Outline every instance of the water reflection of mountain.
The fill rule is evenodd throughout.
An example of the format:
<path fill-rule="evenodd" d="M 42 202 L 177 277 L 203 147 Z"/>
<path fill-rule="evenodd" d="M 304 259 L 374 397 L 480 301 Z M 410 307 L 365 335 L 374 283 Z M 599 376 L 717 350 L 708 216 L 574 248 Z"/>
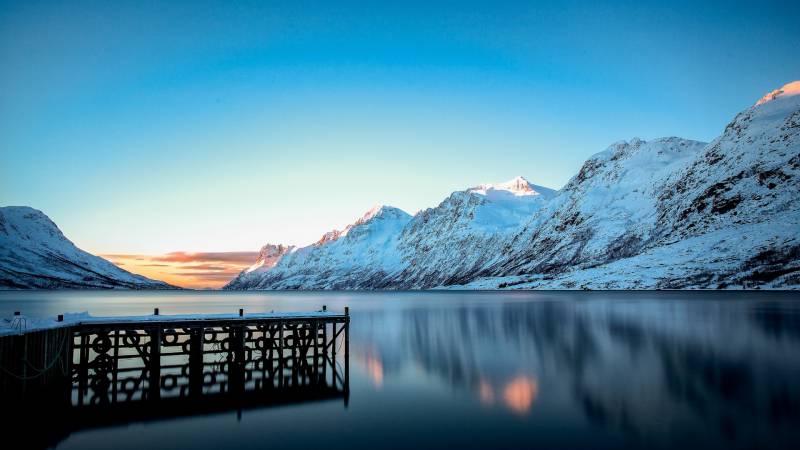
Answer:
<path fill-rule="evenodd" d="M 411 363 L 459 388 L 472 392 L 482 402 L 504 404 L 511 412 L 524 413 L 545 398 L 569 408 L 596 425 L 619 430 L 644 439 L 669 437 L 677 429 L 684 433 L 712 434 L 742 442 L 759 442 L 767 433 L 774 440 L 797 438 L 790 426 L 800 418 L 800 347 L 800 315 L 781 310 L 782 303 L 768 307 L 758 304 L 723 305 L 716 302 L 655 302 L 646 305 L 604 301 L 574 302 L 538 302 L 467 305 L 457 308 L 422 307 L 371 314 L 354 333 L 354 343 L 369 342 L 369 358 L 378 360 L 383 378 Z"/>

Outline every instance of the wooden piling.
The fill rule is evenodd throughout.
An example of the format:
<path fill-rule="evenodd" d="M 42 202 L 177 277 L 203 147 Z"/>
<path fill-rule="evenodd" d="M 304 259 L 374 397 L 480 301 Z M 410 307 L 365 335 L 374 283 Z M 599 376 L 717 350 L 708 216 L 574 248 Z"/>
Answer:
<path fill-rule="evenodd" d="M 319 330 L 319 322 L 315 319 L 313 322 L 313 352 L 314 364 L 313 368 L 314 380 L 314 384 L 319 383 L 319 372 L 318 368 L 319 354 L 318 350 Z"/>
<path fill-rule="evenodd" d="M 149 358 L 148 364 L 149 378 L 149 400 L 156 400 L 160 398 L 161 384 L 161 341 L 162 331 L 161 326 L 159 326 L 150 330 L 150 335 Z M 158 310 L 156 307 L 155 315 L 158 315 Z"/>
<path fill-rule="evenodd" d="M 284 387 L 284 322 L 281 320 L 278 325 L 279 329 L 279 367 L 278 371 L 279 375 L 279 387 Z"/>
<path fill-rule="evenodd" d="M 345 329 L 345 335 L 344 337 L 345 341 L 344 360 L 345 368 L 344 372 L 345 378 L 344 385 L 345 383 L 345 391 L 349 393 L 349 324 L 350 320 L 349 311 L 349 307 L 345 306 L 345 321 L 344 325 Z"/>

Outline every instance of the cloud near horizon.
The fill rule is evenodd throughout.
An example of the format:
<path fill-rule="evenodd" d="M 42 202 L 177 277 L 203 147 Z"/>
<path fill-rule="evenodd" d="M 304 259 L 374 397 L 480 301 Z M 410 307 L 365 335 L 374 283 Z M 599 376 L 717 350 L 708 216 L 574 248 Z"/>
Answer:
<path fill-rule="evenodd" d="M 253 264 L 258 256 L 258 252 L 200 252 L 196 253 L 179 251 L 160 255 L 126 254 L 104 254 L 100 256 L 106 259 L 128 271 L 151 278 L 161 280 L 180 287 L 201 289 L 206 288 L 219 288 L 223 286 L 245 268 Z"/>

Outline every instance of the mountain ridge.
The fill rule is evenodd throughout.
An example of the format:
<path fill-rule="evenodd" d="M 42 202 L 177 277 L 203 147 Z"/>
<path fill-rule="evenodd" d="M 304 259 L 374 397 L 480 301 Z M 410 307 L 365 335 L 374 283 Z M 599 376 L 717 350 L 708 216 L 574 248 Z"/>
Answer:
<path fill-rule="evenodd" d="M 268 270 L 254 289 L 350 289 L 509 288 L 606 289 L 719 288 L 751 285 L 766 288 L 800 286 L 797 231 L 800 227 L 800 185 L 800 87 L 800 82 L 793 82 L 767 95 L 734 118 L 719 137 L 708 143 L 675 137 L 619 141 L 587 159 L 579 171 L 561 190 L 520 196 L 535 187 L 521 176 L 505 183 L 485 184 L 453 193 L 435 207 L 423 210 L 408 219 L 382 255 L 372 253 L 370 263 L 382 266 L 380 271 L 348 270 L 318 254 L 314 264 L 327 274 L 309 281 L 307 268 L 299 261 L 275 263 L 280 277 Z M 226 288 L 241 288 L 234 279 Z M 511 195 L 488 195 L 497 190 Z M 321 239 L 318 248 L 329 244 Z"/>
<path fill-rule="evenodd" d="M 93 255 L 78 248 L 65 236 L 54 222 L 41 211 L 25 206 L 0 206 L 0 289 L 54 289 L 77 288 L 106 289 L 178 289 L 168 284 L 129 272 L 98 256 Z"/>

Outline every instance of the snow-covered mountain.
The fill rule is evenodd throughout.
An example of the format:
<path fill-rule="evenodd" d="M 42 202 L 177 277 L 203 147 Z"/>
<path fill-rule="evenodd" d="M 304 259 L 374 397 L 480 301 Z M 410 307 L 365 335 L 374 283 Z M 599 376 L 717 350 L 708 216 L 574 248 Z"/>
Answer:
<path fill-rule="evenodd" d="M 254 273 L 242 273 L 224 288 L 230 289 L 336 289 L 423 288 L 449 284 L 460 279 L 462 273 L 471 273 L 483 266 L 486 259 L 492 257 L 497 245 L 517 229 L 521 221 L 536 211 L 555 194 L 553 190 L 532 184 L 520 176 L 505 183 L 480 185 L 463 191 L 455 192 L 436 207 L 421 211 L 413 217 L 396 208 L 383 206 L 373 208 L 357 221 L 343 230 L 330 231 L 314 244 L 286 254 L 270 269 Z"/>
<path fill-rule="evenodd" d="M 590 159 L 560 193 L 551 213 L 534 217 L 515 240 L 509 259 L 486 269 L 480 274 L 507 278 L 474 280 L 469 287 L 494 287 L 498 283 L 525 288 L 685 288 L 743 286 L 781 287 L 800 286 L 800 93 L 800 82 L 794 82 L 765 96 L 752 107 L 738 114 L 717 139 L 701 148 L 695 143 L 675 139 L 659 140 L 646 144 L 639 141 L 618 145 Z M 647 166 L 655 159 L 672 161 L 660 168 Z"/>
<path fill-rule="evenodd" d="M 718 138 L 709 144 L 673 137 L 646 141 L 639 139 L 619 142 L 588 159 L 581 169 L 558 193 L 532 184 L 520 177 L 506 183 L 486 184 L 452 194 L 436 207 L 419 212 L 413 218 L 393 208 L 391 218 L 372 226 L 372 212 L 343 231 L 330 232 L 314 245 L 284 254 L 274 266 L 251 277 L 243 273 L 226 287 L 238 289 L 353 289 L 462 287 L 466 288 L 703 288 L 750 286 L 773 287 L 800 287 L 800 185 L 800 81 L 770 93 L 735 118 Z"/>
<path fill-rule="evenodd" d="M 371 209 L 355 222 L 344 229 L 328 232 L 315 244 L 301 248 L 287 250 L 272 268 L 266 270 L 243 273 L 226 285 L 226 289 L 367 289 L 388 286 L 387 276 L 396 271 L 401 263 L 397 249 L 398 239 L 402 230 L 412 216 L 397 208 L 379 205 Z"/>
<path fill-rule="evenodd" d="M 174 287 L 163 282 L 149 279 L 126 271 L 104 259 L 81 250 L 65 237 L 55 224 L 43 212 L 27 207 L 0 207 L 0 289 L 103 288 L 148 289 L 169 289 Z"/>
<path fill-rule="evenodd" d="M 255 263 L 243 271 L 232 281 L 227 284 L 231 289 L 249 289 L 256 288 L 261 281 L 262 275 L 273 268 L 285 254 L 295 250 L 294 246 L 267 244 L 260 249 L 259 255 Z"/>
<path fill-rule="evenodd" d="M 672 176 L 690 163 L 705 147 L 705 143 L 677 138 L 665 138 L 648 141 L 635 138 L 630 141 L 617 142 L 604 151 L 590 157 L 579 171 L 547 206 L 528 218 L 504 248 L 505 256 L 495 263 L 487 265 L 482 274 L 503 275 L 532 274 L 549 274 L 595 266 L 634 255 L 655 238 L 659 218 L 657 208 L 658 198 Z"/>
<path fill-rule="evenodd" d="M 514 235 L 522 222 L 544 207 L 555 194 L 554 190 L 532 184 L 520 176 L 508 182 L 496 184 L 485 184 L 463 191 L 455 192 L 436 207 L 422 211 L 415 216 L 403 230 L 398 247 L 404 264 L 401 270 L 393 274 L 391 285 L 398 288 L 428 288 L 465 282 L 489 262 L 503 257 L 502 249 L 507 241 Z"/>

